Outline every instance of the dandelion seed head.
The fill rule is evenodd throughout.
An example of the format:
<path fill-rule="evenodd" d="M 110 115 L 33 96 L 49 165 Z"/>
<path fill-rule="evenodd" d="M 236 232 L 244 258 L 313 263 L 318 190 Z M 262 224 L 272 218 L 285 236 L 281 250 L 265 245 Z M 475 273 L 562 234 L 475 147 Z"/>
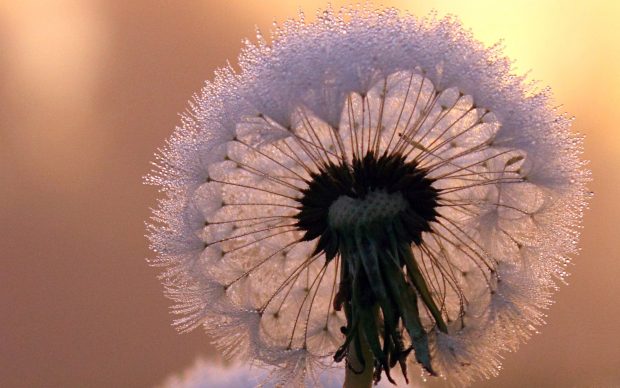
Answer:
<path fill-rule="evenodd" d="M 301 17 L 275 26 L 268 43 L 260 34 L 255 43 L 247 41 L 239 59 L 240 70 L 220 69 L 190 104 L 190 109 L 156 158 L 156 168 L 146 181 L 160 186 L 166 194 L 155 211 L 148 235 L 157 257 L 151 263 L 164 267 L 162 279 L 182 332 L 203 325 L 226 356 L 273 367 L 273 382 L 310 385 L 319 370 L 332 367 L 368 345 L 373 360 L 362 360 L 374 370 L 375 380 L 390 379 L 394 369 L 418 364 L 426 375 L 442 376 L 458 386 L 498 374 L 502 352 L 514 350 L 544 323 L 543 310 L 550 306 L 553 292 L 566 275 L 565 265 L 576 251 L 578 228 L 588 196 L 585 186 L 591 177 L 581 157 L 582 139 L 570 133 L 571 120 L 552 109 L 549 90 L 537 90 L 522 77 L 514 75 L 499 46 L 483 47 L 454 17 L 419 19 L 392 9 L 377 11 L 364 7 L 321 11 L 313 24 Z"/>

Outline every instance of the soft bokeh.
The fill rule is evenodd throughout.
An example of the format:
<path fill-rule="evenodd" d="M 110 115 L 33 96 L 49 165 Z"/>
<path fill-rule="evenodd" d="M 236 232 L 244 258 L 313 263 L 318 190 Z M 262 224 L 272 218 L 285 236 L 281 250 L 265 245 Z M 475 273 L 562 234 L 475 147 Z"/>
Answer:
<path fill-rule="evenodd" d="M 152 155 L 179 121 L 178 114 L 215 68 L 235 60 L 243 38 L 254 36 L 255 26 L 266 32 L 274 19 L 282 20 L 303 9 L 309 17 L 326 1 L 196 1 L 2 0 L 0 6 L 0 246 L 2 258 L 0 274 L 0 386 L 13 387 L 134 387 L 151 386 L 191 364 L 197 353 L 216 358 L 203 332 L 179 335 L 171 328 L 168 307 L 154 270 L 143 261 L 149 255 L 143 225 L 158 194 L 155 189 L 141 185 L 141 177 L 149 171 Z M 592 160 L 594 198 L 586 216 L 581 255 L 575 259 L 569 286 L 561 289 L 542 332 L 515 354 L 508 354 L 501 377 L 479 385 L 489 387 L 620 386 L 620 280 L 620 232 L 620 138 L 618 134 L 620 93 L 620 3 L 615 1 L 387 1 L 382 2 L 421 15 L 435 8 L 439 15 L 454 13 L 486 44 L 502 40 L 518 71 L 553 88 L 559 109 L 577 117 L 573 127 L 586 135 L 586 158 Z M 332 0 L 334 6 L 346 3 Z"/>

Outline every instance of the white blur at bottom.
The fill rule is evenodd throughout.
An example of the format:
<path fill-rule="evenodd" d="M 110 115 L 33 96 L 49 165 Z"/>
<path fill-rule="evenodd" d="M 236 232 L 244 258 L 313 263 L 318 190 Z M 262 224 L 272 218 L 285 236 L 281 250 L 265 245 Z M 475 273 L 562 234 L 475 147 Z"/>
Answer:
<path fill-rule="evenodd" d="M 227 364 L 198 357 L 190 367 L 178 374 L 171 375 L 157 388 L 231 388 L 276 387 L 271 383 L 267 382 L 270 371 L 267 369 L 239 364 Z M 318 380 L 318 385 L 327 388 L 341 388 L 344 380 L 344 369 L 339 369 L 327 370 L 321 374 Z M 384 379 L 377 384 L 372 387 L 386 388 L 394 386 Z M 404 386 L 404 382 L 399 373 L 395 373 L 395 378 L 399 386 Z M 409 388 L 419 386 L 414 382 L 410 382 Z"/>

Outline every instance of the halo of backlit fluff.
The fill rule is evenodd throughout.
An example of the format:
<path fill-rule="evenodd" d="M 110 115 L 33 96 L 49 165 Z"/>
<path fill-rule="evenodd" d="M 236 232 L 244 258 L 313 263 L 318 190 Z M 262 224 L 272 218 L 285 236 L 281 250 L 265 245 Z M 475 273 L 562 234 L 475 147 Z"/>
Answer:
<path fill-rule="evenodd" d="M 514 350 L 544 323 L 543 310 L 549 306 L 557 282 L 563 280 L 569 256 L 575 253 L 579 226 L 588 195 L 585 185 L 590 178 L 582 157 L 582 140 L 569 131 L 571 119 L 552 108 L 549 90 L 535 90 L 523 77 L 515 76 L 498 46 L 484 48 L 454 17 L 421 19 L 390 9 L 376 11 L 363 7 L 319 12 L 315 22 L 305 22 L 303 14 L 276 27 L 267 40 L 258 34 L 256 42 L 247 41 L 238 59 L 239 71 L 229 67 L 219 69 L 190 104 L 189 110 L 157 156 L 156 168 L 146 181 L 158 185 L 165 192 L 147 230 L 155 256 L 151 265 L 163 267 L 161 278 L 178 318 L 173 322 L 181 332 L 203 326 L 226 356 L 273 367 L 272 382 L 302 385 L 314 382 L 322 370 L 336 366 L 333 355 L 341 348 L 350 325 L 346 311 L 333 307 L 341 296 L 346 256 L 342 251 L 316 248 L 320 238 L 310 239 L 300 224 L 300 202 L 312 181 L 329 164 L 347 166 L 365 155 L 400 155 L 426 177 L 436 196 L 434 212 L 416 235 L 421 241 L 407 244 L 417 263 L 423 284 L 413 288 L 410 269 L 400 268 L 404 286 L 416 290 L 422 341 L 401 327 L 404 345 L 414 349 L 407 362 L 420 362 L 428 374 L 437 374 L 460 386 L 498 374 L 502 353 Z M 371 238 L 367 242 L 368 253 L 356 252 L 364 264 L 370 254 L 388 254 Z"/>

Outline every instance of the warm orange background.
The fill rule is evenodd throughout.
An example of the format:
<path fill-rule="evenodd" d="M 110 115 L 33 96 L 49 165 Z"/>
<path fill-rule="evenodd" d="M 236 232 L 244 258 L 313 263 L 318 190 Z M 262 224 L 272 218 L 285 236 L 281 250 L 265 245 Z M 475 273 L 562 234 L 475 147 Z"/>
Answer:
<path fill-rule="evenodd" d="M 208 340 L 199 330 L 189 335 L 176 335 L 154 270 L 143 261 L 149 254 L 143 224 L 157 196 L 156 189 L 140 184 L 154 152 L 179 121 L 177 114 L 217 67 L 235 59 L 243 37 L 253 37 L 255 24 L 266 31 L 274 20 L 294 16 L 299 7 L 310 15 L 326 1 L 176 1 L 0 0 L 0 359 L 0 387 L 148 387 L 191 364 L 197 353 L 210 354 Z M 581 253 L 571 268 L 570 286 L 561 289 L 541 334 L 515 354 L 508 354 L 501 377 L 480 386 L 595 387 L 620 386 L 620 139 L 618 127 L 620 123 L 620 2 L 612 1 L 383 1 L 422 15 L 434 7 L 440 15 L 453 12 L 487 44 L 503 38 L 507 54 L 516 60 L 516 68 L 554 89 L 559 109 L 577 117 L 574 127 L 587 135 L 586 151 L 595 179 L 591 186 L 596 195 L 586 216 Z"/>

